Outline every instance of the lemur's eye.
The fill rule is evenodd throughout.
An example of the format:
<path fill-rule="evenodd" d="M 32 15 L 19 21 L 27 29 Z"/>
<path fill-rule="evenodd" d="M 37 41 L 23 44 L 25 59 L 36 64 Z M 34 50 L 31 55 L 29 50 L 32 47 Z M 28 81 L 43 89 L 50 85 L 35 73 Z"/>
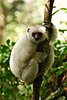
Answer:
<path fill-rule="evenodd" d="M 42 33 L 40 32 L 33 32 L 32 35 L 35 39 L 35 40 L 39 40 L 42 36 Z"/>

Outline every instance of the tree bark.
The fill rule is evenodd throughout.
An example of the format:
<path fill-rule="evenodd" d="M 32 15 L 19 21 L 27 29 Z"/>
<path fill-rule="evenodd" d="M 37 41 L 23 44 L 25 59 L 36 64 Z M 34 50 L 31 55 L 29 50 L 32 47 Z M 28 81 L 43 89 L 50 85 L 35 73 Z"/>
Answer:
<path fill-rule="evenodd" d="M 33 89 L 32 100 L 39 100 L 40 95 L 41 93 L 40 94 L 41 88 L 40 90 L 41 86 L 41 85 L 45 71 L 45 66 L 44 68 L 43 63 L 40 63 L 39 66 L 39 72 L 37 77 L 34 81 L 33 85 Z M 52 12 L 52 11 L 54 0 L 46 0 L 44 11 L 44 26 L 46 26 L 49 30 L 50 31 L 51 24 Z M 42 47 L 44 43 L 43 41 L 42 44 L 41 42 L 38 46 L 38 49 L 36 49 L 42 52 L 42 49 L 45 49 L 43 48 Z M 48 42 L 47 40 L 47 44 L 48 46 Z"/>

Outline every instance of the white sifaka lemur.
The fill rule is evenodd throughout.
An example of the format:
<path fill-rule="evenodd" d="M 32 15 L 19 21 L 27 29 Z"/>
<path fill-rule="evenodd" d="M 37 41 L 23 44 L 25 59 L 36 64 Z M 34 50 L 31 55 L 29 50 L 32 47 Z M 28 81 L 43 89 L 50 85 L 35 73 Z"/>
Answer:
<path fill-rule="evenodd" d="M 49 40 L 49 36 L 47 28 L 43 27 L 45 26 L 40 26 L 39 25 L 35 26 L 28 28 L 27 32 L 17 41 L 12 50 L 10 60 L 10 68 L 12 72 L 15 76 L 19 78 L 28 84 L 34 83 L 33 82 L 37 76 L 38 75 L 39 67 L 39 63 L 44 62 L 44 64 L 46 68 L 45 67 L 46 71 L 49 67 L 51 67 L 54 61 L 54 53 L 52 44 L 54 43 L 57 37 L 57 30 L 55 26 L 53 24 L 52 27 L 52 34 Z M 40 47 L 38 47 L 41 42 L 46 41 L 47 39 L 49 42 L 49 43 L 47 46 L 46 42 L 44 43 L 42 48 L 44 49 L 43 51 L 39 51 L 38 48 Z M 46 47 L 45 45 L 46 44 Z"/>

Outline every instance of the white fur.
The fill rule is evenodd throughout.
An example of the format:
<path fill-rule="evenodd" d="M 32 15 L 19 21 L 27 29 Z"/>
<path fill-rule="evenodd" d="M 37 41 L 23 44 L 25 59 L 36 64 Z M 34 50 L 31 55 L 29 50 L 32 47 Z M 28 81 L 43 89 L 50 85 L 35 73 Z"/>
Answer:
<path fill-rule="evenodd" d="M 39 63 L 40 63 L 46 59 L 48 56 L 50 61 L 49 63 L 47 62 L 49 66 L 48 67 L 52 65 L 54 57 L 52 47 L 51 48 L 52 51 L 49 53 L 49 57 L 44 50 L 44 52 L 40 52 L 36 51 L 38 44 L 39 43 L 47 38 L 48 40 L 48 34 L 46 29 L 44 28 L 46 27 L 41 26 L 37 26 L 35 27 L 31 27 L 29 33 L 24 34 L 24 36 L 23 36 L 17 41 L 12 50 L 10 60 L 10 67 L 13 74 L 17 77 L 21 79 L 26 82 L 26 83 L 31 84 L 37 76 L 39 67 Z M 42 37 L 39 41 L 36 41 L 32 36 L 32 32 L 38 32 L 36 31 L 41 32 L 42 32 L 43 36 Z"/>

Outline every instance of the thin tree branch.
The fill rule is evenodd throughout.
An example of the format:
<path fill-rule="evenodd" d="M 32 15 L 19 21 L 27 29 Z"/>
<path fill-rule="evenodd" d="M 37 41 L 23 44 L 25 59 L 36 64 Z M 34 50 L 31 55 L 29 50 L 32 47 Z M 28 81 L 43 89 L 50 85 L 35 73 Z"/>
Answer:
<path fill-rule="evenodd" d="M 49 95 L 45 100 L 52 100 L 60 96 L 61 96 L 61 93 L 62 95 L 64 91 L 62 87 L 59 87 L 56 91 Z"/>

